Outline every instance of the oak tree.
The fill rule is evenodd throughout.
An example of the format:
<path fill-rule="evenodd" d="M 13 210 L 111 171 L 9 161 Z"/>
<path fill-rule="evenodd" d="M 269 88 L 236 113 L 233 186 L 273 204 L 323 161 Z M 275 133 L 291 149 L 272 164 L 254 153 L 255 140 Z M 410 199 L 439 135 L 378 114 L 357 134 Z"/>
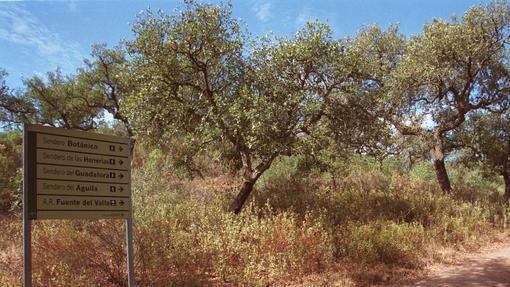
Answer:
<path fill-rule="evenodd" d="M 459 146 L 462 150 L 460 159 L 469 166 L 481 163 L 485 170 L 490 174 L 496 174 L 502 176 L 505 187 L 504 195 L 506 199 L 510 199 L 510 115 L 507 107 L 501 110 L 485 111 L 480 111 L 470 115 L 462 128 L 455 132 L 451 139 L 454 145 Z"/>
<path fill-rule="evenodd" d="M 460 21 L 454 18 L 450 21 L 436 20 L 425 26 L 422 33 L 413 37 L 406 46 L 405 54 L 394 71 L 394 79 L 391 101 L 395 106 L 394 112 L 396 116 L 393 122 L 402 134 L 419 137 L 429 145 L 431 158 L 440 187 L 445 192 L 450 192 L 452 189 L 445 165 L 446 152 L 445 147 L 445 136 L 461 126 L 470 112 L 479 109 L 489 107 L 505 99 L 510 88 L 509 75 L 505 66 L 510 24 L 510 6 L 502 2 L 494 2 L 487 5 L 474 7 L 464 14 Z"/>
<path fill-rule="evenodd" d="M 249 196 L 256 182 L 278 156 L 291 153 L 310 129 L 321 119 L 327 99 L 338 85 L 334 73 L 337 56 L 341 50 L 338 42 L 333 40 L 328 26 L 320 24 L 309 24 L 292 39 L 279 38 L 256 41 L 250 49 L 247 44 L 247 36 L 241 32 L 239 23 L 231 17 L 231 9 L 228 5 L 218 6 L 187 2 L 186 9 L 175 15 L 155 15 L 149 12 L 141 16 L 133 27 L 136 39 L 128 44 L 134 67 L 133 74 L 138 88 L 129 99 L 135 128 L 141 136 L 157 137 L 161 141 L 179 135 L 200 148 L 216 142 L 227 143 L 241 160 L 240 175 L 243 180 L 240 190 L 230 207 L 233 212 L 238 213 Z"/>

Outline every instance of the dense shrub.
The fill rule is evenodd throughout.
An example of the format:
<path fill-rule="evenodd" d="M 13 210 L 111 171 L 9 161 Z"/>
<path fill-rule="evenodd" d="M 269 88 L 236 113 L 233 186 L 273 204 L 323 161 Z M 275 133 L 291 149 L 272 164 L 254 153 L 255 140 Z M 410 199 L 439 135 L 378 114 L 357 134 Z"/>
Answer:
<path fill-rule="evenodd" d="M 22 246 L 22 218 L 18 215 L 0 215 L 0 281 L 3 286 L 21 286 L 22 284 Z"/>
<path fill-rule="evenodd" d="M 419 268 L 442 246 L 458 246 L 478 239 L 491 231 L 492 227 L 505 228 L 510 209 L 490 185 L 480 185 L 476 191 L 465 197 L 467 190 L 460 180 L 453 195 L 443 195 L 432 182 L 420 179 L 428 172 L 418 163 L 410 173 L 388 173 L 375 165 L 367 170 L 354 165 L 338 174 L 314 171 L 306 173 L 302 168 L 300 158 L 289 158 L 279 161 L 261 180 L 250 203 L 240 215 L 236 216 L 226 211 L 229 202 L 236 192 L 239 184 L 229 173 L 192 179 L 176 177 L 159 152 L 151 152 L 143 161 L 138 161 L 134 170 L 135 250 L 136 279 L 139 286 L 264 286 L 281 283 L 313 273 L 325 271 L 339 263 L 357 264 L 363 269 L 375 265 L 403 268 Z M 34 281 L 37 286 L 124 286 L 126 278 L 125 269 L 124 230 L 122 221 L 103 220 L 99 221 L 37 221 L 33 227 L 33 245 Z M 1 216 L 0 253 L 0 281 L 7 286 L 17 286 L 21 277 L 21 219 L 19 215 Z M 477 173 L 473 173 L 465 184 L 476 181 Z"/>
<path fill-rule="evenodd" d="M 397 223 L 390 221 L 378 221 L 363 224 L 353 222 L 349 224 L 346 236 L 346 240 L 342 242 L 342 246 L 345 256 L 354 261 L 371 264 L 381 263 L 409 267 L 415 267 L 420 265 L 422 256 L 428 251 L 428 244 L 429 242 L 425 228 L 420 223 Z"/>
<path fill-rule="evenodd" d="M 20 133 L 17 131 L 11 131 L 9 132 L 0 132 L 0 212 L 9 211 L 16 208 L 20 200 L 21 190 L 22 171 L 21 168 L 22 164 L 21 153 L 21 147 L 22 139 Z"/>

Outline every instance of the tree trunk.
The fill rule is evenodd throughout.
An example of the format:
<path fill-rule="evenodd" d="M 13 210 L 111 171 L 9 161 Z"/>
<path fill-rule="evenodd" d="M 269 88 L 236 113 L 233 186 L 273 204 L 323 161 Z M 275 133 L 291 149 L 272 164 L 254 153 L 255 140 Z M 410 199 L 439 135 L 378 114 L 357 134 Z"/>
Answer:
<path fill-rule="evenodd" d="M 504 197 L 506 200 L 510 200 L 510 173 L 509 169 L 510 157 L 510 138 L 509 131 L 507 131 L 507 142 L 506 157 L 504 158 L 503 169 L 502 175 L 503 175 L 504 182 L 505 188 Z"/>
<path fill-rule="evenodd" d="M 408 170 L 411 171 L 414 166 L 414 161 L 411 151 L 409 151 L 408 154 Z"/>
<path fill-rule="evenodd" d="M 441 160 L 434 159 L 433 162 L 435 171 L 438 182 L 442 191 L 446 193 L 450 193 L 452 189 L 448 174 L 445 165 L 444 159 L 439 159 Z"/>
<path fill-rule="evenodd" d="M 502 173 L 504 181 L 505 188 L 504 197 L 506 200 L 510 200 L 510 175 L 508 171 L 506 170 Z"/>
<path fill-rule="evenodd" d="M 229 208 L 230 211 L 236 213 L 234 214 L 239 214 L 243 206 L 249 197 L 253 189 L 255 184 L 258 179 L 271 165 L 276 156 L 276 154 L 267 159 L 259 163 L 255 169 L 252 169 L 252 160 L 246 153 L 243 162 L 243 177 L 244 181 L 238 194 L 235 199 L 232 203 Z"/>
<path fill-rule="evenodd" d="M 452 189 L 448 174 L 446 168 L 444 159 L 445 157 L 444 152 L 444 148 L 442 135 L 437 132 L 434 132 L 434 138 L 435 142 L 433 147 L 430 152 L 432 161 L 435 171 L 438 182 L 441 189 L 444 193 L 451 193 Z"/>
<path fill-rule="evenodd" d="M 239 214 L 244 204 L 248 198 L 252 191 L 255 183 L 255 180 L 251 181 L 244 181 L 241 187 L 241 189 L 237 196 L 230 206 L 229 211 L 236 213 L 234 214 Z"/>

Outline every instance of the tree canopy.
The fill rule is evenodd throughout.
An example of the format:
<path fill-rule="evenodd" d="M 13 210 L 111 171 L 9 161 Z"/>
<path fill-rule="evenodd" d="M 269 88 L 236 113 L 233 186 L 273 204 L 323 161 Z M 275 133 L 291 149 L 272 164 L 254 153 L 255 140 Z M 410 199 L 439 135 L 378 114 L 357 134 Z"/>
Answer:
<path fill-rule="evenodd" d="M 510 21 L 510 8 L 506 3 L 494 2 L 484 6 L 474 7 L 464 14 L 461 20 L 453 19 L 449 22 L 442 20 L 435 20 L 424 27 L 423 33 L 415 36 L 407 43 L 404 56 L 393 71 L 394 75 L 393 88 L 391 92 L 396 111 L 401 111 L 395 123 L 397 128 L 404 134 L 419 136 L 430 145 L 431 155 L 439 183 L 443 191 L 449 192 L 451 188 L 444 161 L 446 154 L 444 143 L 445 135 L 461 126 L 471 111 L 483 108 L 489 108 L 507 99 L 510 87 L 509 76 L 506 66 Z M 403 112 L 410 115 L 402 116 Z"/>
<path fill-rule="evenodd" d="M 333 40 L 329 27 L 323 24 L 309 24 L 292 39 L 263 39 L 251 48 L 247 47 L 246 38 L 239 28 L 239 24 L 231 18 L 231 8 L 190 3 L 188 9 L 175 16 L 154 15 L 150 12 L 142 16 L 134 27 L 136 39 L 128 44 L 130 54 L 133 58 L 135 80 L 139 83 L 137 92 L 131 97 L 129 106 L 135 126 L 149 135 L 163 139 L 180 134 L 197 146 L 203 146 L 216 141 L 226 142 L 241 160 L 244 185 L 230 209 L 238 213 L 256 181 L 278 156 L 291 153 L 302 137 L 320 120 L 329 97 L 339 84 L 337 64 L 341 50 L 341 43 Z"/>

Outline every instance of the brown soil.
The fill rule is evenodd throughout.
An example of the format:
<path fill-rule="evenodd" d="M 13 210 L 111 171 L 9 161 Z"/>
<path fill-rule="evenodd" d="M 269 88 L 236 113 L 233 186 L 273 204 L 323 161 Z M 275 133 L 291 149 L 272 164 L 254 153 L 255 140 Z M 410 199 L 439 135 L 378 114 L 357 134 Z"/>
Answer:
<path fill-rule="evenodd" d="M 458 260 L 455 264 L 449 265 L 444 264 L 432 266 L 429 270 L 428 275 L 423 279 L 415 283 L 405 286 L 422 287 L 429 287 L 433 286 L 442 287 L 459 287 L 463 286 L 470 287 L 503 287 L 510 286 L 510 238 L 506 235 L 506 239 L 498 244 L 493 245 L 489 248 L 474 254 L 469 254 Z"/>
<path fill-rule="evenodd" d="M 510 232 L 489 235 L 486 241 L 479 242 L 470 246 L 465 246 L 464 252 L 452 247 L 439 252 L 433 261 L 442 263 L 433 263 L 424 269 L 410 269 L 374 268 L 366 269 L 347 264 L 339 264 L 330 271 L 305 277 L 297 282 L 278 284 L 273 286 L 312 287 L 340 287 L 369 286 L 444 287 L 510 287 Z"/>

